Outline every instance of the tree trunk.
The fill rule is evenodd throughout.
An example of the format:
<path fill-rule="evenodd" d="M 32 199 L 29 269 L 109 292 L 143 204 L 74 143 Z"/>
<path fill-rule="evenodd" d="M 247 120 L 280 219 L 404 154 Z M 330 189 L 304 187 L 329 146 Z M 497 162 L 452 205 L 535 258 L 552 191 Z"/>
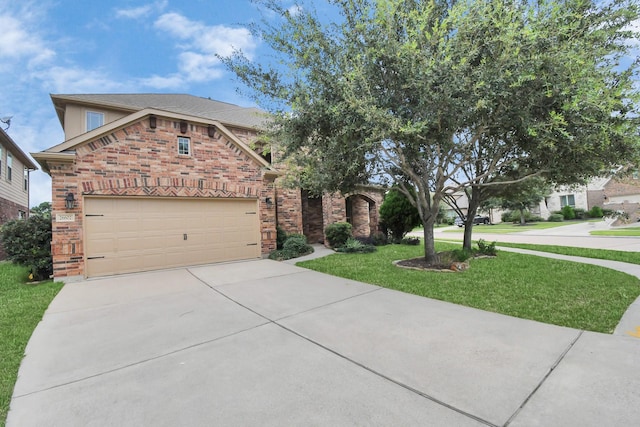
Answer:
<path fill-rule="evenodd" d="M 464 229 L 463 249 L 471 250 L 472 248 L 472 240 L 473 220 L 473 216 L 471 222 L 472 223 L 466 223 Z"/>
<path fill-rule="evenodd" d="M 525 218 L 524 209 L 520 209 L 520 225 L 523 226 L 526 224 Z"/>
<path fill-rule="evenodd" d="M 463 249 L 472 250 L 472 239 L 473 221 L 477 213 L 480 202 L 480 189 L 476 186 L 472 186 L 471 191 L 471 196 L 467 195 L 468 201 L 468 207 L 464 230 Z"/>
<path fill-rule="evenodd" d="M 434 234 L 434 228 L 435 216 L 430 215 L 428 219 L 423 220 L 424 238 L 424 255 L 426 263 L 435 263 L 437 258 L 435 249 Z"/>

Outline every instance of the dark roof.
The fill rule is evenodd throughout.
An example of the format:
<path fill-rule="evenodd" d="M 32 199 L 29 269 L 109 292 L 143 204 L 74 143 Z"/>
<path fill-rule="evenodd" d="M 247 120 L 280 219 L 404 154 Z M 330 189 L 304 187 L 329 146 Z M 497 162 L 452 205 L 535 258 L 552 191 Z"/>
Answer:
<path fill-rule="evenodd" d="M 186 94 L 52 94 L 51 98 L 58 111 L 59 117 L 63 125 L 63 118 L 64 104 L 71 102 L 98 106 L 109 107 L 120 110 L 139 111 L 146 108 L 152 108 L 214 120 L 224 123 L 238 125 L 243 127 L 260 128 L 266 120 L 265 112 L 257 108 L 251 107 L 245 107 Z"/>
<path fill-rule="evenodd" d="M 34 170 L 39 169 L 36 165 L 19 147 L 12 139 L 4 130 L 0 128 L 0 140 L 2 143 L 2 145 L 6 147 L 8 151 L 10 151 L 16 159 L 20 161 L 23 165 L 29 169 Z"/>

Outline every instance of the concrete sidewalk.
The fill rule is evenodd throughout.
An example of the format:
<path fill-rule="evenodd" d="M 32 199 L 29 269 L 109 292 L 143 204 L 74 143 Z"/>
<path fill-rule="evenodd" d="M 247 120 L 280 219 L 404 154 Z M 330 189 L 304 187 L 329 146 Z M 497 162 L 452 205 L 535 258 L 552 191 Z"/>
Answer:
<path fill-rule="evenodd" d="M 268 259 L 98 279 L 66 285 L 52 303 L 30 341 L 19 374 L 7 423 L 8 427 L 49 426 L 139 426 L 212 425 L 231 426 L 342 425 L 463 426 L 635 426 L 640 418 L 640 340 L 629 337 L 597 334 L 515 318 L 424 298 L 307 270 Z"/>

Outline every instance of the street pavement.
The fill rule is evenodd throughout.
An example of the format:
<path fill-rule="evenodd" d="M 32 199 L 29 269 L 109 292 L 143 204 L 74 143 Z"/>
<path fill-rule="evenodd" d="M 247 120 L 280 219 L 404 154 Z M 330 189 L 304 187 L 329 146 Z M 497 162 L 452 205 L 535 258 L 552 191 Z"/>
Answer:
<path fill-rule="evenodd" d="M 28 344 L 15 388 L 7 427 L 54 426 L 355 426 L 636 426 L 640 417 L 640 339 L 623 332 L 611 335 L 582 331 L 507 316 L 412 295 L 307 270 L 285 262 L 257 260 L 94 279 L 65 285 L 52 303 Z M 331 252 L 319 247 L 313 258 Z"/>

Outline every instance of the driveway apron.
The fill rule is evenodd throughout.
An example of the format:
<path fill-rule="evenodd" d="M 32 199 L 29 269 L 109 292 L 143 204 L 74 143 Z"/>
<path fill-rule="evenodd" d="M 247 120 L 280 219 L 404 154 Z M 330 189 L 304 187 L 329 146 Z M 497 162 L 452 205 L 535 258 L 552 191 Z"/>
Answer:
<path fill-rule="evenodd" d="M 15 389 L 7 422 L 8 427 L 43 426 L 194 426 L 198 425 L 257 426 L 312 425 L 333 426 L 370 426 L 635 425 L 640 416 L 639 370 L 640 340 L 592 333 L 519 319 L 420 297 L 336 277 L 269 260 L 255 260 L 97 279 L 66 285 L 52 303 L 28 344 Z"/>

